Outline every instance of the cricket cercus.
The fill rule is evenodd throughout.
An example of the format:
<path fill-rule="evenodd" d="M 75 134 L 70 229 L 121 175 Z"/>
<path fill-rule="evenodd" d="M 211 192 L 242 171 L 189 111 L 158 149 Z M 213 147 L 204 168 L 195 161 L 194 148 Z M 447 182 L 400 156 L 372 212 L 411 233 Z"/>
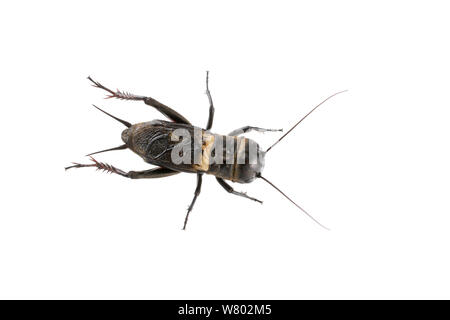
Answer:
<path fill-rule="evenodd" d="M 137 95 L 118 90 L 114 91 L 88 77 L 95 87 L 105 90 L 110 94 L 106 98 L 115 98 L 125 100 L 141 101 L 153 107 L 172 121 L 156 120 L 139 123 L 133 125 L 110 114 L 95 106 L 98 109 L 128 127 L 122 133 L 121 137 L 124 144 L 117 147 L 104 150 L 89 154 L 88 156 L 102 152 L 116 150 L 129 149 L 141 157 L 146 162 L 157 167 L 147 170 L 126 172 L 108 164 L 100 162 L 91 157 L 93 163 L 87 164 L 74 163 L 65 169 L 88 167 L 92 167 L 132 179 L 144 179 L 161 178 L 181 173 L 194 173 L 197 177 L 197 184 L 192 201 L 188 208 L 183 227 L 185 229 L 189 217 L 197 198 L 200 194 L 203 174 L 215 175 L 216 181 L 228 192 L 261 203 L 263 202 L 242 192 L 235 191 L 227 181 L 242 183 L 250 183 L 257 179 L 265 181 L 278 191 L 299 209 L 321 226 L 326 228 L 266 178 L 262 176 L 266 154 L 323 103 L 336 95 L 346 91 L 340 91 L 328 97 L 316 106 L 283 135 L 271 146 L 264 151 L 255 141 L 239 135 L 252 131 L 264 132 L 271 131 L 283 131 L 279 129 L 267 129 L 251 126 L 245 126 L 232 131 L 226 135 L 212 134 L 210 130 L 213 124 L 214 114 L 214 107 L 209 87 L 209 73 L 206 72 L 206 92 L 209 102 L 209 116 L 205 129 L 193 126 L 186 118 L 173 109 L 148 96 Z"/>

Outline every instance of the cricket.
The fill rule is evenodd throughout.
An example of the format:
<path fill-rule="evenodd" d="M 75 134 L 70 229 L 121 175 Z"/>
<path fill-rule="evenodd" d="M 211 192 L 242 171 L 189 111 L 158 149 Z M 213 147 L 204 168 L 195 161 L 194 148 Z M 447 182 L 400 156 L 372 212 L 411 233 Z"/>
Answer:
<path fill-rule="evenodd" d="M 93 106 L 105 114 L 121 123 L 126 127 L 121 134 L 123 145 L 88 154 L 92 163 L 84 164 L 74 162 L 64 169 L 92 167 L 102 171 L 116 174 L 126 178 L 135 179 L 145 179 L 162 178 L 181 173 L 191 173 L 196 174 L 197 182 L 193 198 L 187 210 L 182 230 L 186 230 L 189 216 L 201 191 L 203 174 L 207 174 L 215 176 L 216 180 L 227 192 L 262 204 L 262 201 L 248 195 L 244 192 L 236 191 L 228 182 L 245 184 L 250 183 L 258 179 L 263 180 L 276 190 L 306 215 L 324 229 L 328 229 L 261 174 L 264 168 L 266 154 L 282 140 L 316 109 L 334 96 L 347 91 L 345 90 L 332 94 L 317 105 L 297 122 L 273 144 L 264 151 L 254 140 L 241 136 L 249 131 L 266 132 L 279 132 L 283 129 L 268 129 L 252 126 L 245 126 L 234 130 L 226 135 L 214 134 L 210 131 L 213 125 L 215 109 L 209 88 L 209 72 L 206 71 L 206 93 L 209 103 L 209 115 L 205 129 L 193 125 L 182 115 L 173 109 L 148 96 L 142 96 L 119 90 L 114 91 L 104 86 L 90 77 L 87 78 L 93 86 L 107 92 L 105 99 L 114 98 L 124 100 L 141 101 L 157 110 L 171 121 L 157 120 L 133 124 L 118 118 L 94 105 Z M 124 171 L 109 164 L 97 161 L 92 155 L 108 151 L 129 149 L 138 155 L 146 162 L 156 167 L 148 170 L 138 171 Z"/>

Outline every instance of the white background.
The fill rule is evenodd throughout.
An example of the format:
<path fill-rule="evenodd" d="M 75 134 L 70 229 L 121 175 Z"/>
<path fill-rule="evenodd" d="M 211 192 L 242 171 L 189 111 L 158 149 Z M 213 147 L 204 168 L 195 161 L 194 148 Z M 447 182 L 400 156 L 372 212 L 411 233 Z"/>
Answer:
<path fill-rule="evenodd" d="M 1 3 L 0 24 L 2 43 L 0 66 L 2 129 L 0 241 L 0 298 L 211 298 L 450 298 L 449 120 L 450 22 L 445 1 L 316 1 L 307 3 L 280 1 L 157 1 L 81 1 L 71 4 L 59 1 L 18 1 Z M 206 70 L 210 70 L 210 86 L 217 112 L 212 132 L 225 133 L 244 125 L 286 129 L 328 95 L 346 88 L 350 91 L 327 102 L 267 155 L 264 174 L 332 230 L 323 231 L 262 180 L 235 187 L 265 201 L 262 205 L 226 193 L 211 176 L 205 176 L 202 191 L 185 232 L 181 231 L 186 209 L 194 194 L 196 176 L 183 174 L 164 179 L 134 181 L 96 171 L 92 168 L 64 171 L 71 161 L 86 162 L 84 154 L 121 144 L 120 134 L 124 127 L 91 107 L 91 102 L 132 123 L 163 117 L 153 109 L 139 102 L 104 100 L 104 92 L 91 87 L 86 78 L 88 74 L 108 86 L 154 97 L 178 110 L 196 125 L 206 126 L 208 107 L 204 84 Z M 97 158 L 125 170 L 145 170 L 150 167 L 129 150 L 100 154 Z M 278 138 L 280 133 L 248 134 L 265 148 Z"/>

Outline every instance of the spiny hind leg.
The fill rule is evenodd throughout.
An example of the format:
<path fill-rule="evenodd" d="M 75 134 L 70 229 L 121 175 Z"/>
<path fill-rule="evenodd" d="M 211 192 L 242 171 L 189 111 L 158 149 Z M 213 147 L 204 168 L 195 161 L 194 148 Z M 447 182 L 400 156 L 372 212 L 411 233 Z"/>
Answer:
<path fill-rule="evenodd" d="M 232 194 L 246 198 L 260 203 L 262 204 L 263 203 L 262 201 L 255 198 L 249 196 L 244 192 L 239 192 L 234 190 L 228 183 L 224 181 L 224 179 L 216 177 L 216 179 L 221 186 L 228 192 Z"/>
<path fill-rule="evenodd" d="M 144 101 L 144 103 L 153 107 L 168 118 L 175 122 L 179 123 L 190 124 L 190 122 L 183 116 L 171 108 L 150 97 L 143 96 L 134 94 L 127 92 L 118 90 L 114 91 L 104 86 L 90 77 L 87 78 L 92 82 L 94 87 L 102 89 L 109 93 L 106 98 L 115 98 L 125 100 Z"/>
<path fill-rule="evenodd" d="M 111 165 L 106 163 L 99 162 L 92 157 L 90 159 L 93 163 L 89 164 L 85 164 L 73 163 L 73 165 L 65 168 L 67 170 L 73 168 L 94 167 L 105 172 L 114 173 L 130 179 L 142 179 L 157 178 L 161 178 L 177 174 L 178 172 L 167 168 L 159 167 L 147 170 L 141 171 L 130 171 L 126 172 Z"/>
<path fill-rule="evenodd" d="M 250 126 L 245 126 L 234 130 L 227 135 L 232 136 L 237 136 L 244 133 L 252 131 L 265 132 L 272 132 L 283 131 L 283 129 L 268 129 Z"/>
<path fill-rule="evenodd" d="M 190 212 L 191 212 L 196 201 L 198 196 L 200 195 L 202 182 L 202 173 L 197 173 L 197 185 L 194 193 L 194 197 L 191 203 L 188 208 L 183 227 L 183 231 L 184 229 L 185 231 L 188 220 Z"/>

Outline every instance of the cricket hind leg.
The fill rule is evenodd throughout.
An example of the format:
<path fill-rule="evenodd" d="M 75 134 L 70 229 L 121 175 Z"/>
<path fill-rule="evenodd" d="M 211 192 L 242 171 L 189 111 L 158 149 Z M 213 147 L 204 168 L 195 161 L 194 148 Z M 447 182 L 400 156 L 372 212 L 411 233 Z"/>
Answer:
<path fill-rule="evenodd" d="M 150 97 L 142 96 L 119 90 L 114 91 L 104 86 L 90 77 L 87 78 L 92 82 L 94 87 L 99 88 L 108 92 L 110 94 L 105 98 L 115 98 L 125 100 L 144 101 L 144 103 L 148 105 L 153 107 L 168 118 L 175 122 L 179 123 L 190 124 L 190 122 L 183 116 L 176 111 L 169 107 Z"/>
<path fill-rule="evenodd" d="M 237 136 L 251 131 L 266 132 L 272 132 L 283 131 L 283 129 L 268 129 L 257 127 L 249 126 L 245 126 L 234 130 L 227 135 L 232 136 Z"/>
<path fill-rule="evenodd" d="M 73 163 L 73 165 L 65 168 L 67 170 L 73 168 L 94 167 L 98 170 L 105 171 L 105 172 L 114 173 L 127 178 L 134 179 L 141 179 L 160 178 L 167 177 L 173 175 L 180 173 L 179 172 L 169 169 L 163 167 L 159 167 L 147 170 L 139 171 L 130 171 L 126 172 L 111 165 L 106 163 L 99 162 L 92 157 L 89 159 L 94 163 L 88 164 Z"/>
<path fill-rule="evenodd" d="M 231 186 L 221 178 L 216 177 L 216 179 L 221 186 L 228 192 L 232 194 L 246 198 L 260 203 L 261 203 L 262 205 L 263 201 L 257 199 L 249 196 L 244 192 L 239 192 L 234 190 L 232 186 Z"/>
<path fill-rule="evenodd" d="M 200 195 L 202 182 L 202 173 L 197 173 L 197 185 L 194 193 L 194 197 L 191 203 L 188 208 L 183 227 L 183 231 L 184 229 L 185 231 L 189 216 L 198 197 Z"/>
<path fill-rule="evenodd" d="M 169 169 L 162 167 L 154 168 L 149 170 L 139 171 L 132 171 L 126 172 L 111 165 L 106 163 L 99 162 L 90 156 L 92 162 L 94 163 L 88 164 L 73 163 L 73 165 L 65 168 L 67 170 L 73 168 L 95 167 L 99 170 L 120 175 L 127 178 L 137 179 L 161 178 L 173 175 L 180 173 L 179 172 Z M 194 197 L 191 203 L 188 208 L 183 227 L 185 231 L 188 220 L 190 214 L 199 195 L 200 195 L 202 182 L 202 173 L 197 173 L 197 186 L 194 193 Z"/>

